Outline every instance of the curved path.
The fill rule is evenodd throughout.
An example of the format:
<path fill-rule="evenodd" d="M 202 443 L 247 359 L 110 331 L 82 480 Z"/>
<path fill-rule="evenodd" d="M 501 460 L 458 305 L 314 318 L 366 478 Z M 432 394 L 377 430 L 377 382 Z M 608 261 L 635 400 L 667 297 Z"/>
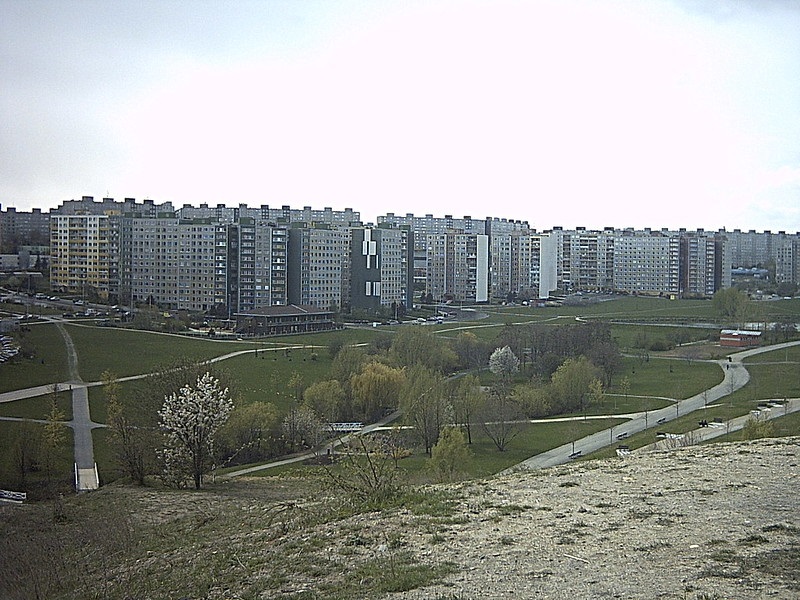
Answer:
<path fill-rule="evenodd" d="M 694 396 L 677 402 L 670 406 L 652 411 L 636 413 L 630 421 L 563 445 L 532 457 L 498 473 L 501 475 L 520 470 L 529 470 L 550 467 L 568 462 L 576 455 L 585 455 L 618 442 L 628 436 L 706 407 L 709 404 L 732 393 L 746 385 L 750 377 L 742 361 L 753 355 L 800 345 L 800 340 L 745 350 L 731 355 L 723 360 L 716 361 L 724 371 L 724 377 L 722 382 Z M 800 403 L 795 399 L 787 407 L 787 411 L 800 409 Z M 773 418 L 780 415 L 776 413 L 769 416 Z M 734 419 L 736 425 L 741 426 L 738 420 Z"/>
<path fill-rule="evenodd" d="M 734 354 L 723 360 L 716 361 L 724 371 L 724 378 L 721 383 L 701 393 L 661 409 L 625 415 L 605 415 L 601 418 L 628 417 L 629 421 L 532 457 L 500 473 L 505 474 L 516 470 L 543 468 L 569 462 L 575 453 L 584 455 L 617 442 L 615 435 L 630 435 L 697 410 L 743 387 L 749 380 L 749 374 L 742 363 L 743 359 L 756 354 L 800 345 L 800 340 L 747 350 Z M 103 385 L 103 382 L 82 382 L 78 370 L 78 357 L 72 340 L 63 324 L 53 319 L 64 339 L 67 349 L 70 380 L 56 385 L 62 390 L 71 389 L 73 414 L 73 419 L 65 424 L 74 430 L 74 440 L 77 490 L 96 489 L 99 483 L 93 454 L 92 429 L 106 426 L 92 421 L 89 413 L 88 388 Z M 0 393 L 0 403 L 50 394 L 53 390 L 54 384 Z M 227 477 L 241 475 L 293 462 L 305 460 L 316 455 L 313 451 L 278 461 L 227 473 Z M 286 345 L 279 347 L 235 351 L 204 361 L 209 364 L 251 353 L 295 349 L 296 345 Z M 381 421 L 365 428 L 359 433 L 367 433 L 397 418 L 399 411 Z M 129 381 L 149 377 L 150 373 L 118 378 L 120 382 Z M 800 400 L 787 405 L 787 411 L 800 410 Z M 32 419 L 0 418 L 0 420 L 19 421 Z M 707 437 L 714 437 L 714 432 L 704 432 Z M 736 420 L 732 420 L 732 432 L 737 425 Z M 780 415 L 772 414 L 769 418 Z"/>
<path fill-rule="evenodd" d="M 99 488 L 99 476 L 94 458 L 92 429 L 107 427 L 91 420 L 88 396 L 88 388 L 104 385 L 102 381 L 92 382 L 83 382 L 79 373 L 77 352 L 72 339 L 62 321 L 52 319 L 63 339 L 67 350 L 68 380 L 60 383 L 39 386 L 0 393 L 0 403 L 53 394 L 54 388 L 59 391 L 70 391 L 72 404 L 72 419 L 64 424 L 73 430 L 74 449 L 75 483 L 77 491 L 87 491 Z M 268 351 L 282 351 L 288 349 L 294 349 L 298 346 L 282 346 L 273 348 L 263 348 L 234 351 L 203 362 L 207 364 L 219 362 L 245 354 Z M 47 420 L 9 417 L 0 417 L 3 421 L 47 423 Z M 149 373 L 119 378 L 119 382 L 141 379 L 153 375 Z M 312 347 L 306 344 L 305 348 Z"/>

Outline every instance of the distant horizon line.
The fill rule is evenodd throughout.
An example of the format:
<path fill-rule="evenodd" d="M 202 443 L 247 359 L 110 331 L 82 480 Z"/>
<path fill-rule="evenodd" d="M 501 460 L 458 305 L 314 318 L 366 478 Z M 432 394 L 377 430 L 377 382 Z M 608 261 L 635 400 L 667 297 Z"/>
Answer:
<path fill-rule="evenodd" d="M 493 220 L 510 223 L 525 223 L 535 232 L 540 228 L 532 226 L 530 219 L 486 216 L 477 218 L 471 215 L 456 216 L 452 214 L 437 216 L 432 213 L 419 214 L 406 212 L 400 213 L 389 211 L 376 215 L 374 223 L 363 219 L 361 210 L 350 207 L 337 209 L 327 206 L 318 209 L 305 204 L 300 208 L 287 204 L 276 206 L 265 204 L 253 206 L 247 203 L 234 204 L 201 202 L 197 205 L 185 203 L 178 207 L 172 200 L 158 202 L 155 198 L 143 197 L 140 202 L 134 197 L 123 197 L 122 201 L 108 195 L 96 200 L 94 196 L 83 196 L 79 199 L 74 198 L 62 200 L 54 207 L 46 208 L 32 206 L 27 210 L 8 205 L 3 211 L 3 203 L 0 201 L 0 213 L 11 211 L 23 214 L 26 212 L 48 214 L 68 202 L 86 202 L 90 200 L 94 204 L 102 204 L 107 200 L 119 203 L 130 201 L 139 206 L 150 203 L 157 205 L 170 204 L 175 211 L 185 208 L 205 208 L 212 209 L 221 208 L 234 209 L 244 207 L 250 209 L 267 208 L 271 209 L 284 208 L 291 210 L 302 210 L 343 212 L 350 211 L 357 214 L 363 226 L 377 225 L 378 218 L 391 216 L 403 218 L 466 219 L 478 221 Z M 538 232 L 559 231 L 623 231 L 627 230 L 640 231 L 692 231 L 736 233 L 759 233 L 793 235 L 800 235 L 800 225 L 793 233 L 786 229 L 774 230 L 772 228 L 730 227 L 723 226 L 715 228 L 699 227 L 691 228 L 684 226 L 677 227 L 627 226 L 608 226 L 596 227 L 581 225 L 570 227 L 559 225 L 553 225 L 547 228 L 543 228 Z"/>

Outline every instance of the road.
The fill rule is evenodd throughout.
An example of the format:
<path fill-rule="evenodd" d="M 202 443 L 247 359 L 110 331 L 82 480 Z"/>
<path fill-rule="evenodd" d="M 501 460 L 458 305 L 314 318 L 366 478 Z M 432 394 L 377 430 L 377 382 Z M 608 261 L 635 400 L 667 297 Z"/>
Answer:
<path fill-rule="evenodd" d="M 751 356 L 762 353 L 800 345 L 800 341 L 749 349 L 732 355 L 725 359 L 716 361 L 724 371 L 724 377 L 722 382 L 701 393 L 658 410 L 637 413 L 627 423 L 610 428 L 539 454 L 517 464 L 501 472 L 500 476 L 521 470 L 531 470 L 545 468 L 569 462 L 575 454 L 586 455 L 605 447 L 619 442 L 625 438 L 617 439 L 622 434 L 629 436 L 649 428 L 658 426 L 687 414 L 703 408 L 747 385 L 750 377 L 742 361 Z M 794 399 L 786 411 L 800 409 L 800 400 Z M 748 416 L 735 420 L 733 425 L 740 428 Z M 607 415 L 610 419 L 620 415 Z M 769 418 L 781 415 L 772 413 Z M 705 432 L 701 435 L 713 435 Z"/>

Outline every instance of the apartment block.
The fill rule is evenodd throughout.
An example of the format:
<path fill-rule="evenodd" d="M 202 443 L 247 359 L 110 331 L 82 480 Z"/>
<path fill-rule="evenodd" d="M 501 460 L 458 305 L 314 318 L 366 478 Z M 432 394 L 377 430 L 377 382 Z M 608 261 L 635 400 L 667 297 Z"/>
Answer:
<path fill-rule="evenodd" d="M 509 233 L 492 235 L 490 239 L 490 288 L 492 301 L 499 302 L 511 299 L 535 300 L 548 298 L 551 292 L 558 288 L 557 273 L 557 238 L 553 234 L 518 231 Z"/>
<path fill-rule="evenodd" d="M 167 215 L 153 218 L 125 217 L 119 220 L 121 254 L 119 292 L 121 303 L 138 302 L 155 304 L 172 309 L 199 311 L 226 310 L 228 306 L 229 248 L 237 244 L 230 239 L 227 227 L 209 220 L 186 220 Z"/>
<path fill-rule="evenodd" d="M 351 308 L 375 311 L 390 306 L 411 308 L 413 301 L 413 254 L 414 236 L 409 227 L 351 228 L 349 260 L 344 261 L 349 267 L 349 295 Z"/>
<path fill-rule="evenodd" d="M 104 300 L 108 300 L 110 292 L 117 286 L 119 253 L 118 231 L 114 223 L 116 217 L 109 215 L 73 215 L 69 216 L 51 215 L 50 222 L 50 280 L 52 289 L 89 298 L 94 297 Z"/>
<path fill-rule="evenodd" d="M 613 279 L 612 290 L 634 294 L 657 295 L 664 294 L 678 296 L 681 292 L 680 279 L 680 235 L 662 231 L 642 231 L 624 230 L 615 236 L 613 256 Z"/>
<path fill-rule="evenodd" d="M 311 225 L 326 225 L 333 228 L 342 228 L 360 224 L 360 214 L 348 207 L 340 211 L 327 207 L 321 210 L 316 210 L 307 206 L 300 209 L 293 209 L 289 206 L 273 207 L 266 205 L 251 208 L 245 204 L 240 204 L 236 207 L 232 207 L 222 204 L 212 207 L 204 203 L 196 207 L 191 205 L 185 205 L 176 212 L 182 218 L 191 218 L 212 219 L 225 223 L 234 223 L 242 219 L 251 219 L 257 221 L 283 225 L 289 225 L 293 223 L 303 223 Z"/>
<path fill-rule="evenodd" d="M 556 239 L 558 272 L 557 276 L 561 288 L 567 291 L 575 290 L 594 291 L 611 290 L 614 286 L 614 245 L 616 237 L 614 228 L 606 228 L 602 231 L 579 228 L 575 230 L 567 230 L 557 227 L 552 232 Z"/>
<path fill-rule="evenodd" d="M 343 262 L 349 234 L 346 230 L 307 226 L 303 224 L 297 224 L 289 229 L 287 285 L 289 303 L 297 305 L 311 305 L 319 308 L 339 310 L 342 306 L 344 281 Z"/>
<path fill-rule="evenodd" d="M 35 208 L 31 212 L 19 211 L 12 207 L 3 210 L 0 204 L 0 253 L 17 253 L 21 246 L 40 245 L 48 245 L 50 240 L 49 221 L 49 214 L 42 213 L 41 209 Z"/>
<path fill-rule="evenodd" d="M 437 301 L 487 302 L 489 298 L 489 236 L 481 234 L 451 233 L 427 235 L 426 293 L 430 295 Z"/>

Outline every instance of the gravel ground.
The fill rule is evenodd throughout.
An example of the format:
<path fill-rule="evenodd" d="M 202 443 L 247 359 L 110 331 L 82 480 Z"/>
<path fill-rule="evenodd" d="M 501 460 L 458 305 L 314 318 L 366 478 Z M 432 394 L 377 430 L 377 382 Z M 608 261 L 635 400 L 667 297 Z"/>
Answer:
<path fill-rule="evenodd" d="M 460 514 L 468 517 L 433 532 L 410 531 L 404 546 L 425 563 L 451 561 L 461 569 L 436 586 L 384 596 L 393 599 L 533 598 L 645 598 L 713 599 L 800 598 L 800 528 L 798 507 L 800 438 L 786 438 L 746 443 L 713 445 L 635 454 L 624 458 L 581 463 L 455 486 L 461 496 Z"/>

